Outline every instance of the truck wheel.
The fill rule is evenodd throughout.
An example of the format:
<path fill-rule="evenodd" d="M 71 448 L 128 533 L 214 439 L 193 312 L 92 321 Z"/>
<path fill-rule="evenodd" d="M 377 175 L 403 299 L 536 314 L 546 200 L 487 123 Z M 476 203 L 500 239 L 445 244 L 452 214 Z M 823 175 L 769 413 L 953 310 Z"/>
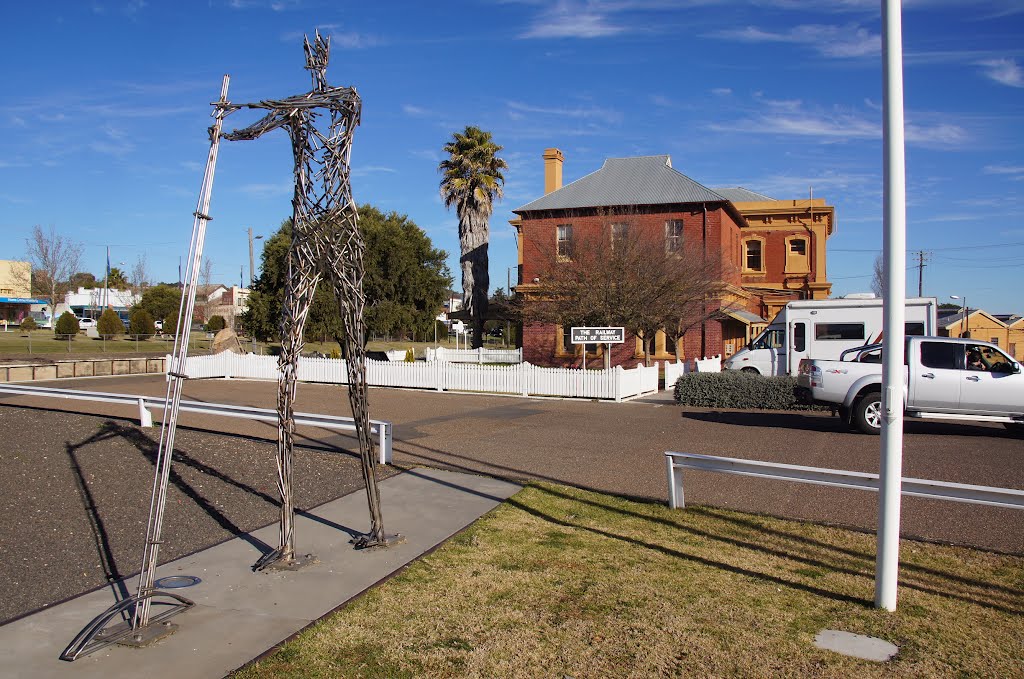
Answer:
<path fill-rule="evenodd" d="M 751 374 L 760 375 L 759 371 L 755 368 L 751 367 L 746 367 L 741 369 L 741 372 Z"/>
<path fill-rule="evenodd" d="M 882 417 L 881 396 L 880 392 L 870 392 L 860 399 L 855 405 L 853 409 L 853 423 L 860 432 L 868 434 L 879 434 L 881 429 Z"/>

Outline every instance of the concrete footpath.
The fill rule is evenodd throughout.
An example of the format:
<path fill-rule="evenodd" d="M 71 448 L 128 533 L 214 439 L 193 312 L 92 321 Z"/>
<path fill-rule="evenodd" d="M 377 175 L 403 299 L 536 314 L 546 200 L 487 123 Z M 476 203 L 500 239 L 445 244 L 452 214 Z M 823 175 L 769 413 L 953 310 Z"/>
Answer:
<path fill-rule="evenodd" d="M 184 575 L 201 577 L 200 584 L 174 591 L 194 601 L 196 607 L 171 619 L 179 627 L 176 633 L 146 649 L 110 646 L 74 662 L 61 661 L 58 656 L 84 626 L 116 601 L 113 588 L 98 590 L 0 627 L 0 674 L 11 677 L 86 677 L 143 676 L 152 679 L 167 677 L 223 677 L 420 556 L 470 524 L 519 490 L 516 484 L 487 477 L 418 467 L 382 481 L 380 489 L 386 532 L 404 534 L 407 542 L 385 550 L 354 551 L 348 540 L 369 528 L 365 492 L 355 492 L 296 517 L 297 552 L 314 554 L 319 562 L 296 572 L 251 572 L 251 566 L 268 546 L 277 546 L 278 528 L 275 524 L 159 567 L 157 577 Z M 129 592 L 135 592 L 137 577 L 123 583 Z"/>

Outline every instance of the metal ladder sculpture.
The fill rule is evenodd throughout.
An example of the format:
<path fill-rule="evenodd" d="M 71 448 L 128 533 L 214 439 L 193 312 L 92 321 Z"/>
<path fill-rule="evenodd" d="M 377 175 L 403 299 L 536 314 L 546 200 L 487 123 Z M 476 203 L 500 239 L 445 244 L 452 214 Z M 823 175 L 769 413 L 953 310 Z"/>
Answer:
<path fill-rule="evenodd" d="M 195 605 L 189 599 L 153 588 L 179 408 L 193 313 L 219 140 L 253 140 L 278 127 L 289 131 L 294 157 L 293 227 L 282 321 L 282 345 L 278 397 L 278 485 L 281 498 L 279 547 L 257 560 L 254 571 L 268 567 L 295 568 L 304 563 L 295 557 L 292 459 L 294 436 L 294 409 L 298 359 L 303 343 L 303 330 L 317 284 L 325 274 L 334 289 L 345 328 L 342 346 L 348 367 L 348 394 L 355 424 L 371 520 L 370 531 L 355 541 L 356 548 L 386 547 L 404 540 L 402 536 L 384 534 L 368 410 L 364 344 L 363 243 L 350 185 L 351 140 L 360 116 L 361 102 L 354 88 L 330 87 L 325 80 L 330 44 L 317 33 L 312 45 L 305 39 L 306 67 L 311 73 L 313 88 L 310 92 L 282 99 L 235 105 L 227 101 L 228 76 L 224 76 L 219 103 L 215 103 L 215 123 L 210 129 L 211 146 L 195 218 L 186 277 L 188 286 L 182 298 L 169 377 L 143 561 L 137 594 L 115 604 L 87 625 L 60 656 L 70 661 L 113 643 L 145 645 L 174 631 L 167 619 Z M 266 116 L 252 125 L 228 134 L 222 133 L 223 117 L 241 109 L 268 110 Z M 330 119 L 325 131 L 317 129 L 318 109 L 326 109 Z M 158 614 L 150 615 L 153 603 L 162 607 Z M 121 622 L 107 629 L 107 625 L 119 617 Z"/>
<path fill-rule="evenodd" d="M 187 377 L 184 371 L 204 243 L 214 176 L 230 77 L 225 74 L 222 83 L 220 98 L 213 113 L 215 121 L 209 132 L 211 143 L 194 221 L 185 276 L 186 286 L 182 296 L 176 328 L 174 350 L 168 370 L 168 382 L 158 450 L 144 552 L 137 593 L 119 601 L 91 621 L 76 637 L 60 656 L 62 660 L 72 661 L 114 643 L 145 645 L 173 632 L 175 627 L 166 620 L 192 607 L 193 601 L 174 593 L 158 590 L 154 586 L 180 401 L 184 381 Z M 154 603 L 162 609 L 155 615 L 151 615 Z M 121 621 L 108 628 L 116 619 Z"/>

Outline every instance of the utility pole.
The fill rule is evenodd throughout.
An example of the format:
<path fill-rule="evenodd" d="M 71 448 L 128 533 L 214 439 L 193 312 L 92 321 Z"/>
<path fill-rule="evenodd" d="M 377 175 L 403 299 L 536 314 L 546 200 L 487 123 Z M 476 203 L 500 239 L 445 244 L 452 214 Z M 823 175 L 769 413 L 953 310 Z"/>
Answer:
<path fill-rule="evenodd" d="M 925 263 L 930 257 L 932 253 L 928 251 L 920 250 L 916 253 L 918 260 L 918 297 L 923 296 L 923 269 L 926 265 Z"/>

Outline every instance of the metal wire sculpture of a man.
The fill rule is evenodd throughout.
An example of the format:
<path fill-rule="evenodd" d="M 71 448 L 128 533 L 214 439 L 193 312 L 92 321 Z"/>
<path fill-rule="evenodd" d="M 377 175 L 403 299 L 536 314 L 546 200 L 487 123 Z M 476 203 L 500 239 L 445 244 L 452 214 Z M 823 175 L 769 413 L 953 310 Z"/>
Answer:
<path fill-rule="evenodd" d="M 385 546 L 390 540 L 384 535 L 370 431 L 365 373 L 363 267 L 364 242 L 358 227 L 358 216 L 349 181 L 351 145 L 355 127 L 360 123 L 361 101 L 354 87 L 331 87 L 325 78 L 331 44 L 316 33 L 313 45 L 305 38 L 306 69 L 310 71 L 313 87 L 309 92 L 278 100 L 265 100 L 257 103 L 221 105 L 226 115 L 241 109 L 265 109 L 268 114 L 250 126 L 221 135 L 226 140 L 252 140 L 281 127 L 289 133 L 294 157 L 294 182 L 292 236 L 287 261 L 287 279 L 283 303 L 278 401 L 278 486 L 281 497 L 280 520 L 280 547 L 258 561 L 255 567 L 296 565 L 294 542 L 294 514 L 292 459 L 294 432 L 293 408 L 295 399 L 298 358 L 304 343 L 303 331 L 318 283 L 325 277 L 337 299 L 345 331 L 342 346 L 347 365 L 348 395 L 355 423 L 371 519 L 370 531 L 355 542 L 358 548 Z"/>

